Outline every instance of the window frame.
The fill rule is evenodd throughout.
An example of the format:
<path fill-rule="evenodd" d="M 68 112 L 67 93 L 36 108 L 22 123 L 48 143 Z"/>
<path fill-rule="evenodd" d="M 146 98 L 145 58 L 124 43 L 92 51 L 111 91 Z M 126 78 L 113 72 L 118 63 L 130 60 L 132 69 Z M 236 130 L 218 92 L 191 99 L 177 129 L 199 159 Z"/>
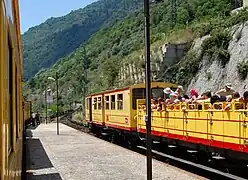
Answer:
<path fill-rule="evenodd" d="M 124 109 L 123 104 L 124 97 L 123 93 L 119 93 L 121 94 L 117 94 L 117 110 L 123 110 Z M 121 100 L 118 98 L 121 97 Z"/>
<path fill-rule="evenodd" d="M 93 110 L 97 110 L 97 97 L 93 97 L 95 98 L 92 98 L 93 104 L 92 102 Z"/>
<path fill-rule="evenodd" d="M 100 110 L 102 109 L 102 97 L 97 97 L 97 109 Z"/>
<path fill-rule="evenodd" d="M 114 94 L 115 95 L 111 95 L 111 100 L 110 98 L 111 102 L 111 110 L 116 110 L 116 95 Z M 114 97 L 114 102 L 112 98 L 112 97 Z"/>
<path fill-rule="evenodd" d="M 105 110 L 110 110 L 110 100 L 109 102 L 110 96 L 108 95 L 106 96 L 105 97 Z"/>

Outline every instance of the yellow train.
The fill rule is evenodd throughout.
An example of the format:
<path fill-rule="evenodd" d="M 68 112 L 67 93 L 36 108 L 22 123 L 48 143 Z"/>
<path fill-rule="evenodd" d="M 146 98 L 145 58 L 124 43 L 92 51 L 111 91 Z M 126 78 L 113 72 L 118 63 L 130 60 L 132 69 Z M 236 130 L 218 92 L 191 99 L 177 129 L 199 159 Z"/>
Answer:
<path fill-rule="evenodd" d="M 1 136 L 0 141 L 0 180 L 21 179 L 22 169 L 22 161 L 23 139 L 23 124 L 22 93 L 22 50 L 21 43 L 20 30 L 19 11 L 18 0 L 1 0 L 0 7 L 0 78 L 0 132 Z"/>
<path fill-rule="evenodd" d="M 86 97 L 86 121 L 92 126 L 94 130 L 98 132 L 98 133 L 102 131 L 100 127 L 104 127 L 110 131 L 112 130 L 121 132 L 126 134 L 130 134 L 136 136 L 137 128 L 137 117 L 136 119 L 137 111 L 137 100 L 145 98 L 145 83 L 133 85 L 125 88 L 112 90 L 96 94 L 91 94 Z M 159 82 L 154 82 L 151 84 L 152 90 L 152 97 L 157 98 L 163 96 L 163 92 L 164 88 L 169 87 L 173 89 L 177 87 L 177 85 L 169 83 Z"/>
<path fill-rule="evenodd" d="M 31 101 L 29 101 L 23 100 L 23 118 L 25 126 L 29 125 L 31 122 L 31 117 L 32 105 Z"/>
<path fill-rule="evenodd" d="M 248 120 L 248 112 L 243 104 L 237 102 L 232 104 L 232 108 L 228 111 L 222 110 L 226 103 L 216 103 L 212 104 L 208 103 L 198 104 L 179 104 L 168 106 L 159 111 L 155 110 L 152 111 L 152 138 L 157 141 L 164 142 L 178 146 L 183 146 L 193 150 L 208 152 L 210 154 L 213 152 L 230 159 L 248 160 L 248 130 L 247 126 Z M 101 133 L 106 132 L 118 133 L 128 137 L 132 143 L 137 143 L 137 139 L 143 139 L 146 132 L 146 124 L 144 120 L 145 113 L 145 84 L 138 84 L 126 88 L 103 92 L 98 94 L 92 94 L 86 97 L 86 119 L 95 132 Z M 170 87 L 175 88 L 177 85 L 159 82 L 152 82 L 152 98 L 163 97 L 163 88 Z"/>

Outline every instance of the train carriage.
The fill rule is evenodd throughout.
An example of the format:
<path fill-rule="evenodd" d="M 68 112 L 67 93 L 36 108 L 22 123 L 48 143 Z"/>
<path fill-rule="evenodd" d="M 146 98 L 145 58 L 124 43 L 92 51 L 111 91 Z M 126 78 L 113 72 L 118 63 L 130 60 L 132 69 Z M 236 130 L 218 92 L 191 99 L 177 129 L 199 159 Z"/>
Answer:
<path fill-rule="evenodd" d="M 0 68 L 0 130 L 1 137 L 0 140 L 0 179 L 21 179 L 22 165 L 22 158 L 23 136 L 23 122 L 22 99 L 22 61 L 20 29 L 19 14 L 18 0 L 1 0 L 0 3 Z"/>
<path fill-rule="evenodd" d="M 31 122 L 31 117 L 32 105 L 31 101 L 27 101 L 23 100 L 23 118 L 25 126 L 29 125 Z"/>
<path fill-rule="evenodd" d="M 101 131 L 112 132 L 118 131 L 119 132 L 131 134 L 137 134 L 137 116 L 136 118 L 137 111 L 137 107 L 136 100 L 140 98 L 145 98 L 145 84 L 141 83 L 124 88 L 106 91 L 98 94 L 92 94 L 86 97 L 86 119 L 88 123 L 95 127 L 102 127 Z M 168 87 L 175 88 L 178 86 L 172 83 L 156 82 L 152 82 L 151 89 L 152 87 L 152 96 L 156 98 L 163 97 L 164 93 L 163 92 L 164 88 Z"/>
<path fill-rule="evenodd" d="M 152 110 L 152 132 L 153 139 L 163 139 L 172 144 L 180 146 L 184 146 L 191 149 L 208 152 L 217 152 L 222 156 L 231 159 L 238 159 L 248 161 L 248 140 L 247 117 L 248 111 L 240 108 L 245 106 L 241 103 L 233 103 L 232 108 L 228 111 L 224 111 L 222 110 L 226 104 L 224 103 L 214 103 L 213 105 L 209 103 L 203 103 L 198 105 L 194 104 L 183 105 L 185 104 L 171 105 L 162 111 Z M 141 135 L 145 136 L 146 130 L 146 125 L 143 119 L 146 113 L 143 107 L 146 101 L 141 99 L 137 101 L 138 105 L 137 115 L 138 113 L 137 130 Z"/>

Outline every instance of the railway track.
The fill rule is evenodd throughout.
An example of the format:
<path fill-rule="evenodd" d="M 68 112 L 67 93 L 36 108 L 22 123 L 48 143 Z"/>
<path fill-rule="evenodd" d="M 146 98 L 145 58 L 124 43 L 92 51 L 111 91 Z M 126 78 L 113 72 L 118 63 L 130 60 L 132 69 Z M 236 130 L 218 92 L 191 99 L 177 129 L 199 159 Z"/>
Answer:
<path fill-rule="evenodd" d="M 205 154 L 197 154 L 197 152 L 188 152 L 188 150 L 184 148 L 178 147 L 162 146 L 168 148 L 161 150 L 160 143 L 153 143 L 153 151 L 152 149 L 153 158 L 162 162 L 184 170 L 197 175 L 210 179 L 239 179 L 241 180 L 248 179 L 248 166 L 241 166 L 233 168 L 230 168 L 224 160 L 220 160 L 215 162 L 209 162 L 208 158 L 205 157 Z M 87 133 L 93 136 L 97 136 L 97 137 L 107 141 L 139 153 L 145 155 L 146 155 L 146 149 L 145 145 L 141 145 L 134 148 L 132 148 L 128 142 L 124 142 L 123 140 L 119 141 L 118 140 L 114 142 L 107 136 L 98 136 L 90 132 L 88 128 L 79 123 L 73 121 L 66 116 L 61 118 L 61 123 L 62 123 L 80 131 Z"/>

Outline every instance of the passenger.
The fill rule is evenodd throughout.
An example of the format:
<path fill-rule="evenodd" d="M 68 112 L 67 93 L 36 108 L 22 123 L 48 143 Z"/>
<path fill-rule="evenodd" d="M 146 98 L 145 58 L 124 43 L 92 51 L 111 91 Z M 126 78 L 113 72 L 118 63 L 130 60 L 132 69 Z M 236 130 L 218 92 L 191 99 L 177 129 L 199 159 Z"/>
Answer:
<path fill-rule="evenodd" d="M 196 100 L 194 99 L 198 98 L 198 94 L 196 90 L 195 89 L 191 89 L 190 91 L 191 99 Z"/>
<path fill-rule="evenodd" d="M 217 102 L 219 102 L 220 98 L 218 95 L 213 95 L 210 99 L 210 103 L 213 104 Z"/>
<path fill-rule="evenodd" d="M 197 100 L 193 102 L 200 103 L 210 103 L 211 98 L 212 96 L 210 91 L 205 91 L 207 92 L 203 93 L 201 97 L 196 99 Z"/>
<path fill-rule="evenodd" d="M 153 102 L 151 106 L 152 109 L 157 109 L 158 104 L 158 100 L 153 100 Z"/>
<path fill-rule="evenodd" d="M 158 98 L 158 102 L 157 109 L 158 111 L 162 111 L 163 107 L 164 101 L 162 98 Z"/>
<path fill-rule="evenodd" d="M 165 94 L 165 99 L 168 99 L 170 95 L 173 91 L 168 87 L 169 88 L 165 88 L 163 91 Z"/>
<path fill-rule="evenodd" d="M 170 100 L 171 104 L 174 104 L 176 99 L 177 99 L 178 95 L 178 94 L 174 92 L 170 94 Z"/>
<path fill-rule="evenodd" d="M 39 126 L 40 122 L 40 115 L 38 111 L 37 111 L 36 115 L 35 119 L 36 117 L 36 121 Z"/>
<path fill-rule="evenodd" d="M 238 92 L 234 92 L 232 95 L 232 98 L 236 100 L 238 100 L 240 98 L 240 94 Z"/>
<path fill-rule="evenodd" d="M 226 96 L 231 95 L 235 92 L 232 88 L 232 85 L 229 83 L 228 82 L 225 86 L 225 88 L 220 90 L 215 93 L 216 95 L 221 96 Z"/>
<path fill-rule="evenodd" d="M 248 91 L 246 91 L 243 93 L 243 97 L 241 98 L 239 98 L 239 102 L 244 104 L 246 106 L 243 108 L 247 109 L 248 99 Z"/>
<path fill-rule="evenodd" d="M 179 94 L 177 95 L 182 97 L 183 95 L 183 86 L 178 86 L 176 91 L 174 92 L 177 94 Z"/>
<path fill-rule="evenodd" d="M 34 112 L 31 113 L 32 117 L 32 125 L 35 126 L 35 118 L 36 116 Z"/>

